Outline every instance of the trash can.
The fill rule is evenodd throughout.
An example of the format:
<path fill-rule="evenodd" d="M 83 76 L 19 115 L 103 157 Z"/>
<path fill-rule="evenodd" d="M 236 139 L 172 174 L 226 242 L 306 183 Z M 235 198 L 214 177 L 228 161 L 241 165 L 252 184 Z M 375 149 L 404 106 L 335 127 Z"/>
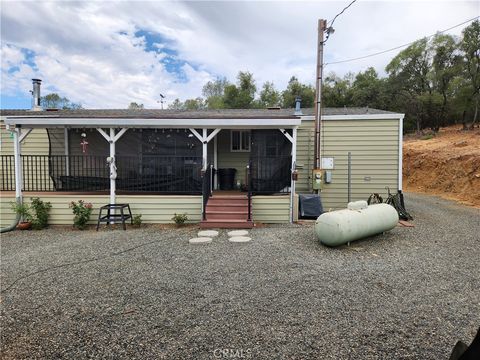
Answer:
<path fill-rule="evenodd" d="M 232 190 L 234 189 L 234 185 L 236 169 L 234 168 L 225 168 L 223 169 L 218 169 L 218 178 L 220 190 Z"/>

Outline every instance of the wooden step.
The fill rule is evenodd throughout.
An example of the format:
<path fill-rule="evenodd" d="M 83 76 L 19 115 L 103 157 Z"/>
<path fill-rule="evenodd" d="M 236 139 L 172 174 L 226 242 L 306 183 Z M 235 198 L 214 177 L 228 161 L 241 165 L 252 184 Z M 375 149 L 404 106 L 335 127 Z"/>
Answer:
<path fill-rule="evenodd" d="M 254 226 L 252 221 L 238 220 L 229 220 L 221 221 L 211 220 L 201 221 L 200 226 L 202 228 L 225 228 L 236 229 L 253 228 L 253 225 Z"/>
<path fill-rule="evenodd" d="M 228 204 L 230 205 L 222 204 L 212 204 L 209 202 L 206 209 L 207 213 L 212 211 L 216 212 L 221 211 L 248 211 L 248 204 L 245 205 L 241 204 Z"/>
<path fill-rule="evenodd" d="M 214 197 L 208 199 L 207 206 L 208 204 L 227 205 L 247 205 L 248 203 L 248 199 L 241 198 L 223 199 L 212 198 Z"/>
<path fill-rule="evenodd" d="M 206 216 L 207 220 L 226 220 L 230 219 L 245 220 L 248 218 L 248 212 L 246 209 L 243 211 L 234 211 L 230 210 L 226 211 L 212 211 L 207 209 Z"/>

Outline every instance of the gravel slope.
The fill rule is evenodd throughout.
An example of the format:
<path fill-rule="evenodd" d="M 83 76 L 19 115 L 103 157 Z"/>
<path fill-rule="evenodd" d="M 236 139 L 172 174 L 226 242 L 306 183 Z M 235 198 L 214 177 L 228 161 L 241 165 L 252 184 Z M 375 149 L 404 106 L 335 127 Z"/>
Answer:
<path fill-rule="evenodd" d="M 311 226 L 275 226 L 251 230 L 253 241 L 243 244 L 229 243 L 224 230 L 211 244 L 189 245 L 188 239 L 196 235 L 196 229 L 162 230 L 151 228 L 123 231 L 82 232 L 53 229 L 36 232 L 15 232 L 2 235 L 1 260 L 1 358 L 6 359 L 72 359 L 93 358 L 138 359 L 160 358 L 171 359 L 209 359 L 222 358 L 218 349 L 231 349 L 229 354 L 256 359 L 447 359 L 458 338 L 470 343 L 480 323 L 480 211 L 437 198 L 410 194 L 406 199 L 407 208 L 415 218 L 415 228 L 398 227 L 384 235 L 354 243 L 350 247 L 328 248 L 316 243 Z"/>

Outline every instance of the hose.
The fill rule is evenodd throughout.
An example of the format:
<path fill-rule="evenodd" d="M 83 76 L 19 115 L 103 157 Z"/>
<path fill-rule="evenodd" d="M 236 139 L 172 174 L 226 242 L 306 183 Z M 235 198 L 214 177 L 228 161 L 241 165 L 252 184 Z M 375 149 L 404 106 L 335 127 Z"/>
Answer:
<path fill-rule="evenodd" d="M 406 210 L 402 204 L 402 197 L 400 192 L 394 195 L 390 193 L 390 188 L 386 187 L 387 192 L 388 190 L 388 197 L 386 201 L 384 202 L 394 207 L 397 211 L 400 218 L 400 219 L 408 221 L 409 220 L 413 220 L 413 218 Z"/>
<path fill-rule="evenodd" d="M 0 233 L 5 233 L 14 230 L 18 224 L 21 218 L 21 215 L 17 213 L 16 218 L 14 221 L 10 226 L 3 228 L 0 229 Z M 21 202 L 21 197 L 17 197 L 16 200 L 17 204 L 20 204 Z"/>

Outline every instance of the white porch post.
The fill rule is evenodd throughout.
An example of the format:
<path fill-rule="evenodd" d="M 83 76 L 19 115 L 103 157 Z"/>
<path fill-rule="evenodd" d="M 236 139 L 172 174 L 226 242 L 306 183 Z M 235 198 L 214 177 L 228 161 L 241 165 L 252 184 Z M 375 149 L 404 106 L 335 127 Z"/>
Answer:
<path fill-rule="evenodd" d="M 208 156 L 208 147 L 207 134 L 207 130 L 208 129 L 204 128 L 202 130 L 203 139 L 202 144 L 202 155 L 203 161 L 202 159 L 203 165 L 203 170 L 206 171 L 207 169 L 207 165 L 208 159 L 207 154 Z"/>
<path fill-rule="evenodd" d="M 221 128 L 214 129 L 210 134 L 209 136 L 208 133 L 208 129 L 203 127 L 201 136 L 194 128 L 190 128 L 190 130 L 194 135 L 202 144 L 202 163 L 203 161 L 202 168 L 204 170 L 206 170 L 207 166 L 208 159 L 207 155 L 208 149 L 208 144 L 221 130 Z"/>
<path fill-rule="evenodd" d="M 116 184 L 116 176 L 115 155 L 115 130 L 114 128 L 110 128 L 110 141 L 109 139 L 110 147 L 110 155 L 111 159 L 110 164 L 110 204 L 115 204 Z"/>
<path fill-rule="evenodd" d="M 296 167 L 296 156 L 297 136 L 297 127 L 293 127 L 291 136 L 286 130 L 281 128 L 279 129 L 284 135 L 292 144 L 291 151 L 292 162 L 291 165 L 291 171 L 290 204 L 289 208 L 290 212 L 290 222 L 293 222 L 294 216 L 293 211 L 294 207 L 293 207 L 295 196 L 295 182 L 292 175 Z"/>
<path fill-rule="evenodd" d="M 110 146 L 110 163 L 109 161 L 110 167 L 110 204 L 115 204 L 116 190 L 116 182 L 117 170 L 115 162 L 115 144 L 127 130 L 127 128 L 123 128 L 115 135 L 115 128 L 109 128 L 110 131 L 108 135 L 102 128 L 97 128 L 97 131 L 109 142 Z"/>
<path fill-rule="evenodd" d="M 296 127 L 292 129 L 292 144 L 291 153 L 292 159 L 291 172 L 293 175 L 293 173 L 296 169 L 296 164 L 297 142 L 297 129 Z M 291 174 L 291 184 L 290 205 L 290 213 L 291 217 L 290 222 L 292 223 L 294 220 L 294 216 L 293 212 L 294 208 L 295 192 L 295 187 L 296 183 L 293 179 L 293 177 Z"/>
<path fill-rule="evenodd" d="M 69 152 L 69 146 L 68 129 L 66 128 L 64 128 L 64 153 L 66 161 L 65 163 L 66 171 L 66 176 L 68 176 L 70 175 L 70 171 Z"/>
<path fill-rule="evenodd" d="M 22 202 L 22 182 L 23 184 L 22 176 L 21 149 L 21 141 L 20 143 L 21 129 L 16 127 L 13 132 L 14 152 L 14 159 L 15 181 L 15 193 L 17 200 L 19 197 Z"/>

